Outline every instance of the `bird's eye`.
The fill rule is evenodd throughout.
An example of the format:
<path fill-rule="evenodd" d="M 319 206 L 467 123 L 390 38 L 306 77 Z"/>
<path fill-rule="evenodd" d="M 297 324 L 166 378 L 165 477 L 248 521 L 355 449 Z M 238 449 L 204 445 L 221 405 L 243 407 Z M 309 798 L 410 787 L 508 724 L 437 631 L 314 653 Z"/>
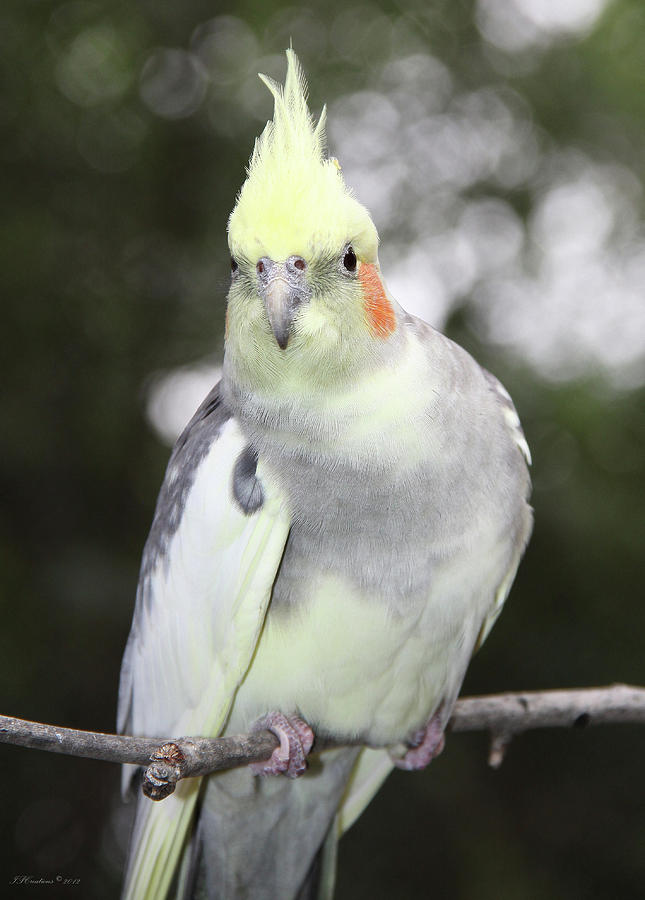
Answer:
<path fill-rule="evenodd" d="M 234 275 L 237 272 L 239 267 L 237 262 L 234 257 L 231 257 L 231 270 Z"/>
<path fill-rule="evenodd" d="M 343 260 L 343 265 L 345 269 L 349 272 L 355 272 L 357 263 L 357 258 L 354 251 L 350 245 L 346 251 Z"/>

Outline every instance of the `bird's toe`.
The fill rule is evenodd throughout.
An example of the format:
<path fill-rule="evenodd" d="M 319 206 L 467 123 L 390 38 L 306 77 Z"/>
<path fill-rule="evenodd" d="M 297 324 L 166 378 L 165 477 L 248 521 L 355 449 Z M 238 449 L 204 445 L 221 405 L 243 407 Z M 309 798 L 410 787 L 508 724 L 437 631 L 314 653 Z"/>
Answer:
<path fill-rule="evenodd" d="M 269 775 L 284 774 L 291 778 L 295 778 L 304 773 L 307 766 L 306 758 L 311 749 L 314 739 L 314 732 L 304 720 L 294 715 L 288 717 L 279 712 L 272 712 L 257 721 L 252 727 L 252 731 L 269 730 L 279 739 L 280 743 L 268 760 L 251 764 L 250 767 L 254 774 Z"/>

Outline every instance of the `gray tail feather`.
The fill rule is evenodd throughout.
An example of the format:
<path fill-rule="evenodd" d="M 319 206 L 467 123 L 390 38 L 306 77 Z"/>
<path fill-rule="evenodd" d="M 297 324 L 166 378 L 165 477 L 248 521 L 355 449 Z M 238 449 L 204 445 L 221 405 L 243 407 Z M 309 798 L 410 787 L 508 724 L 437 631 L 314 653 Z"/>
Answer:
<path fill-rule="evenodd" d="M 335 818 L 338 805 L 358 752 L 344 749 L 326 752 L 313 760 L 307 773 L 295 781 L 280 777 L 256 777 L 244 768 L 209 777 L 198 814 L 195 830 L 184 854 L 177 882 L 176 900 L 331 900 L 333 893 L 338 835 Z"/>
<path fill-rule="evenodd" d="M 325 839 L 315 856 L 295 900 L 332 900 L 334 891 L 335 883 L 338 838 L 338 828 L 335 816 Z"/>

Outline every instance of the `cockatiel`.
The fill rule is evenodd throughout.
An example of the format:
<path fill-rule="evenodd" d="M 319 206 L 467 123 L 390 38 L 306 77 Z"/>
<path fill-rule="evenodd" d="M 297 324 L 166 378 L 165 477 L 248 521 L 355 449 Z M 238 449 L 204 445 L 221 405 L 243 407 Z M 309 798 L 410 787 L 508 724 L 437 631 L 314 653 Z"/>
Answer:
<path fill-rule="evenodd" d="M 510 397 L 500 383 L 458 346 L 398 306 L 380 275 L 375 224 L 344 183 L 338 162 L 324 155 L 324 111 L 315 127 L 308 110 L 305 83 L 294 51 L 288 50 L 285 88 L 265 77 L 276 107 L 256 145 L 228 227 L 232 274 L 228 300 L 223 375 L 179 438 L 171 457 L 143 558 L 135 614 L 123 662 L 118 725 L 125 732 L 148 736 L 222 735 L 269 727 L 281 741 L 268 763 L 181 782 L 173 795 L 159 804 L 139 798 L 124 893 L 129 898 L 204 897 L 225 900 L 282 900 L 331 896 L 336 840 L 368 803 L 392 767 L 422 768 L 437 754 L 472 651 L 484 640 L 505 601 L 530 532 L 528 448 Z M 338 748 L 310 753 L 315 736 L 334 740 Z"/>

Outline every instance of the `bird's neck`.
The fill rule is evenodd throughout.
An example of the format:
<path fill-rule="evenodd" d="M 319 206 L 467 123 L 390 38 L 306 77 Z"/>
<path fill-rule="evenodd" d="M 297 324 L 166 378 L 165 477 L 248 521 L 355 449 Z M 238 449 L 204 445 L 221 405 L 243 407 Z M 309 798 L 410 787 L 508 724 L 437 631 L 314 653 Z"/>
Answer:
<path fill-rule="evenodd" d="M 227 353 L 224 361 L 222 388 L 224 401 L 236 417 L 251 443 L 260 448 L 274 443 L 286 451 L 282 442 L 287 441 L 301 452 L 312 446 L 338 445 L 340 435 L 349 452 L 355 455 L 363 444 L 369 444 L 373 433 L 391 434 L 395 441 L 409 426 L 410 420 L 422 414 L 428 401 L 428 389 L 423 354 L 418 344 L 402 329 L 399 340 L 385 353 L 363 360 L 363 365 L 350 371 L 346 377 L 329 381 L 313 376 L 307 380 L 289 377 L 289 373 L 274 372 L 272 381 L 251 381 L 236 363 L 235 357 Z M 397 380 L 391 376 L 395 367 L 401 376 Z"/>

